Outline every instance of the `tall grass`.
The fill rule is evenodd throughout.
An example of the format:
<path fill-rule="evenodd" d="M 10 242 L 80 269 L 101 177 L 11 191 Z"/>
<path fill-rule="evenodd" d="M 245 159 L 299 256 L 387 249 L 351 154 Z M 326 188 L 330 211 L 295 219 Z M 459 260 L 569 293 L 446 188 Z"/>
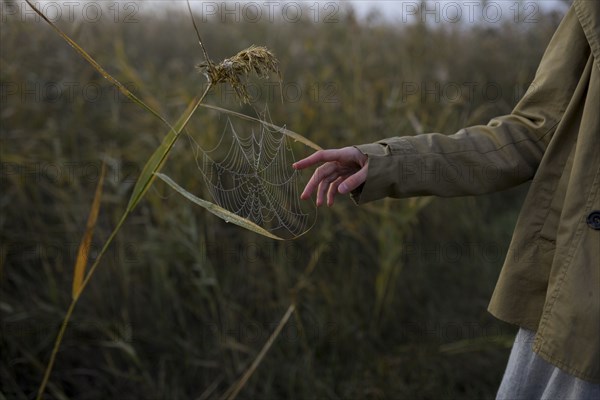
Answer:
<path fill-rule="evenodd" d="M 281 78 L 277 60 L 272 53 L 263 47 L 252 46 L 217 64 L 210 59 L 202 41 L 200 33 L 194 19 L 189 1 L 187 3 L 193 26 L 205 59 L 200 66 L 208 81 L 208 85 L 202 94 L 191 103 L 175 125 L 171 126 L 162 116 L 141 100 L 110 74 L 83 49 L 59 28 L 42 12 L 28 0 L 27 4 L 99 73 L 131 100 L 170 127 L 168 133 L 146 162 L 134 187 L 129 201 L 123 214 L 101 249 L 96 259 L 91 265 L 87 273 L 86 269 L 91 241 L 100 207 L 100 200 L 105 174 L 104 163 L 83 238 L 78 251 L 73 274 L 72 299 L 59 330 L 37 394 L 36 399 L 41 399 L 45 392 L 56 358 L 75 307 L 83 291 L 93 276 L 103 257 L 126 220 L 150 188 L 157 176 L 186 198 L 194 203 L 203 207 L 218 217 L 254 232 L 273 239 L 281 239 L 269 231 L 242 216 L 210 202 L 199 198 L 188 192 L 167 176 L 160 172 L 179 136 L 211 89 L 224 82 L 231 85 L 242 102 L 249 103 L 250 99 L 246 88 L 248 75 L 255 73 L 262 78 L 269 78 L 270 73 L 276 73 Z M 293 303 L 276 330 L 250 368 L 228 398 L 235 398 L 282 328 L 294 309 Z M 321 149 L 305 137 L 281 127 L 280 132 L 298 139 L 316 149 Z"/>
<path fill-rule="evenodd" d="M 512 331 L 484 314 L 522 196 L 523 189 L 474 199 L 433 200 L 419 208 L 411 201 L 385 201 L 357 210 L 348 200 L 321 212 L 316 228 L 297 241 L 278 243 L 232 227 L 171 193 L 157 181 L 123 227 L 73 315 L 46 392 L 53 398 L 217 398 L 241 380 L 292 303 L 296 311 L 239 393 L 245 398 L 452 397 L 490 397 L 496 389 L 507 357 L 506 339 Z M 467 124 L 486 122 L 489 117 L 508 111 L 530 79 L 558 17 L 546 14 L 536 26 L 507 25 L 502 28 L 440 29 L 419 25 L 400 28 L 386 24 L 367 25 L 348 14 L 337 24 L 222 24 L 215 20 L 203 25 L 204 40 L 215 59 L 221 59 L 255 43 L 265 44 L 280 57 L 284 88 L 291 82 L 310 94 L 295 101 L 275 96 L 269 104 L 272 119 L 326 147 L 371 141 L 385 136 L 435 130 L 450 133 Z M 146 158 L 157 147 L 165 131 L 163 123 L 121 95 L 103 96 L 91 103 L 80 94 L 71 98 L 23 95 L 21 91 L 2 98 L 0 154 L 2 158 L 1 281 L 1 393 L 8 398 L 31 398 L 38 388 L 56 332 L 71 299 L 72 270 L 103 160 L 108 165 L 102 204 L 90 253 L 92 263 L 121 215 Z M 132 84 L 143 99 L 168 120 L 175 120 L 206 86 L 194 66 L 202 59 L 188 15 L 174 13 L 150 24 L 93 24 L 61 27 L 116 78 Z M 44 24 L 8 19 L 2 29 L 1 77 L 3 84 L 94 83 L 110 94 L 111 86 Z M 418 97 L 402 98 L 402 83 L 431 81 L 494 83 L 503 89 L 502 99 L 489 103 L 479 92 L 471 99 L 455 102 Z M 199 178 L 190 149 L 180 141 L 164 170 L 185 187 L 197 187 Z M 189 123 L 189 130 L 205 138 L 216 137 L 223 129 L 223 118 L 201 109 Z M 210 103 L 240 107 L 223 87 L 207 96 Z M 476 249 L 457 259 L 442 253 L 458 243 L 473 243 Z M 306 271 L 320 246 L 319 262 Z M 439 45 L 427 48 L 426 40 Z"/>

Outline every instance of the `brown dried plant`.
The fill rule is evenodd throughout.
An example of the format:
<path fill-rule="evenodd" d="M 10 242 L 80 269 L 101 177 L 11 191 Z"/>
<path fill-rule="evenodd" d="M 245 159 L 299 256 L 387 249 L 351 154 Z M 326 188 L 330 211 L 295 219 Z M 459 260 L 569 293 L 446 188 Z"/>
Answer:
<path fill-rule="evenodd" d="M 76 263 L 72 293 L 72 299 L 58 332 L 50 357 L 35 399 L 41 400 L 45 393 L 53 367 L 71 317 L 82 294 L 99 265 L 100 261 L 128 217 L 147 192 L 156 177 L 160 175 L 160 171 L 180 134 L 212 88 L 221 83 L 228 83 L 232 85 L 243 102 L 249 103 L 250 99 L 246 88 L 245 77 L 254 72 L 261 78 L 268 78 L 271 72 L 276 73 L 281 81 L 278 61 L 272 53 L 264 47 L 253 46 L 216 65 L 210 61 L 192 14 L 191 5 L 187 3 L 192 18 L 192 22 L 206 61 L 199 66 L 205 71 L 209 84 L 200 96 L 196 97 L 189 105 L 175 125 L 171 125 L 165 118 L 130 91 L 109 73 L 72 39 L 60 29 L 30 0 L 26 0 L 27 4 L 42 18 L 95 69 L 130 99 L 160 119 L 169 129 L 161 144 L 147 161 L 139 176 L 123 215 L 107 239 L 90 267 L 86 268 L 89 247 L 87 243 L 99 211 L 102 178 L 99 183 L 89 220 L 88 227 Z M 231 221 L 256 232 L 274 238 L 278 238 L 259 227 L 255 226 L 244 218 L 240 218 L 228 211 L 218 208 L 212 203 L 204 201 L 203 206 L 213 213 L 227 221 Z M 313 147 L 317 146 L 300 135 L 287 130 L 282 130 L 283 133 Z M 255 119 L 240 114 L 245 119 Z M 237 390 L 239 391 L 245 380 Z M 230 113 L 237 113 L 225 110 Z"/>
<path fill-rule="evenodd" d="M 198 28 L 194 19 L 190 4 L 188 0 L 187 5 L 198 40 L 200 46 L 202 50 L 205 61 L 196 66 L 202 71 L 209 81 L 209 87 L 215 86 L 221 83 L 228 83 L 232 86 L 243 103 L 250 103 L 250 98 L 246 86 L 245 79 L 250 73 L 254 72 L 260 78 L 269 78 L 269 73 L 272 72 L 276 74 L 281 85 L 281 76 L 279 68 L 279 61 L 266 47 L 253 45 L 231 57 L 224 60 L 218 64 L 213 63 L 209 58 Z"/>
<path fill-rule="evenodd" d="M 252 46 L 239 52 L 232 57 L 224 60 L 220 64 L 215 64 L 208 60 L 196 66 L 201 69 L 212 85 L 216 85 L 220 83 L 229 83 L 234 89 L 241 100 L 245 103 L 249 103 L 250 99 L 244 78 L 253 72 L 260 78 L 268 79 L 270 73 L 275 73 L 281 83 L 281 76 L 279 68 L 279 63 L 275 56 L 264 46 Z"/>

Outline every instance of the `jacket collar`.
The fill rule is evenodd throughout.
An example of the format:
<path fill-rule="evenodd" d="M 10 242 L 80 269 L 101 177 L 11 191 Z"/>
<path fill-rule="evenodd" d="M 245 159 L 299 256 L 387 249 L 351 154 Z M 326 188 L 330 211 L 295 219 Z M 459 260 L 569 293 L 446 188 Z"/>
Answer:
<path fill-rule="evenodd" d="M 575 0 L 574 5 L 578 18 L 582 26 L 594 57 L 596 66 L 600 69 L 600 1 L 596 0 Z"/>

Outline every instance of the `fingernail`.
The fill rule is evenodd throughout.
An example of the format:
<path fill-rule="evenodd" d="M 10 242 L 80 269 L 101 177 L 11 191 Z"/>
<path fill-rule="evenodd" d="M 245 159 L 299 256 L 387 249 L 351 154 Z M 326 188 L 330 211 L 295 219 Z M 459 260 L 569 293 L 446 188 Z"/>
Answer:
<path fill-rule="evenodd" d="M 344 183 L 342 183 L 338 188 L 339 193 L 344 194 L 347 192 L 347 188 L 348 189 L 346 184 Z"/>

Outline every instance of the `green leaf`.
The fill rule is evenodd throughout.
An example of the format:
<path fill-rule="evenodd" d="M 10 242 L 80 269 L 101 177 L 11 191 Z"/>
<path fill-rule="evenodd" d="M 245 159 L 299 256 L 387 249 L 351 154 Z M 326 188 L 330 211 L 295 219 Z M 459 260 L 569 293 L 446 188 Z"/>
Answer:
<path fill-rule="evenodd" d="M 194 203 L 204 208 L 215 215 L 229 223 L 232 223 L 244 228 L 250 230 L 263 236 L 278 240 L 285 240 L 273 234 L 251 221 L 245 218 L 239 216 L 211 202 L 199 198 L 181 187 L 169 177 L 161 173 L 155 173 L 156 176 L 165 182 L 183 196 Z"/>
<path fill-rule="evenodd" d="M 163 140 L 161 144 L 154 152 L 145 165 L 136 183 L 127 207 L 127 211 L 133 210 L 149 188 L 155 177 L 155 173 L 160 170 L 173 146 L 182 130 L 183 130 L 205 96 L 211 88 L 210 84 L 203 95 L 191 102 L 178 121 L 173 129 L 170 130 Z"/>

